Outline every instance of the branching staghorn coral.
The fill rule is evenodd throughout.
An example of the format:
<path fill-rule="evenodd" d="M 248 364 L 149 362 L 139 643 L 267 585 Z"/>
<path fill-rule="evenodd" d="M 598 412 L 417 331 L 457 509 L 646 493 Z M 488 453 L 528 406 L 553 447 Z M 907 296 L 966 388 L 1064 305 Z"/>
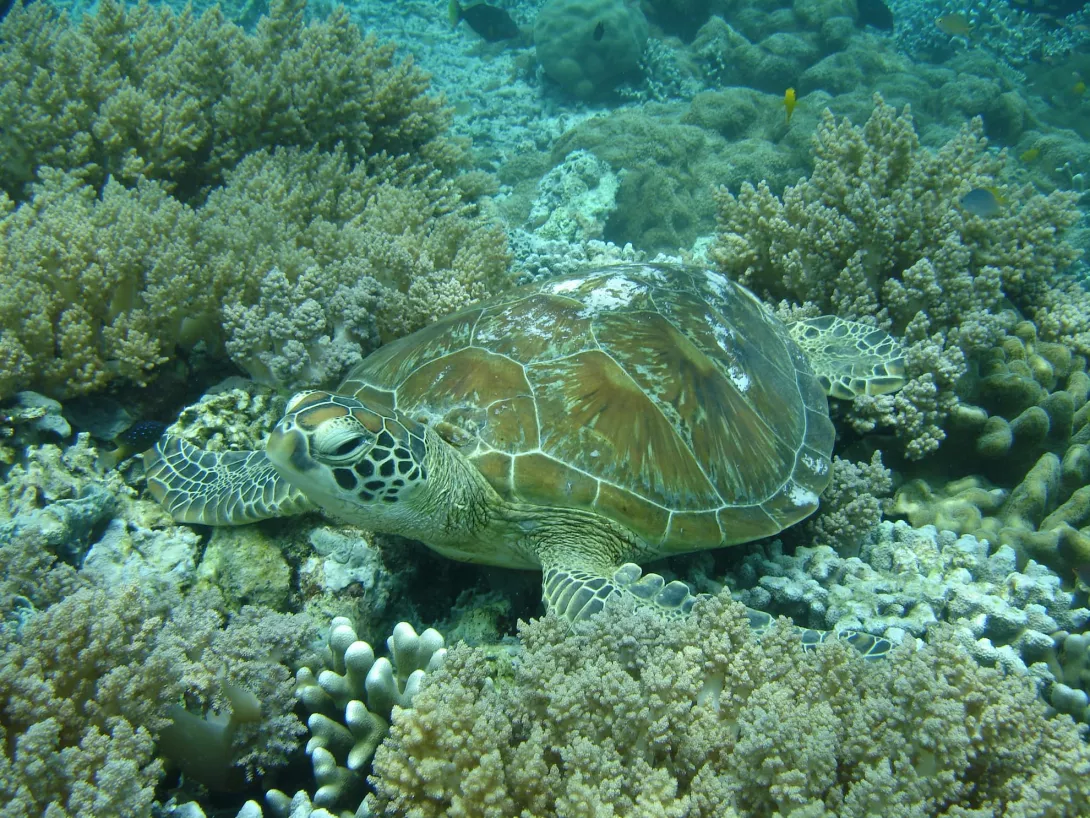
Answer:
<path fill-rule="evenodd" d="M 972 189 L 996 187 L 1003 172 L 1006 154 L 988 151 L 979 118 L 969 122 L 955 138 L 935 152 L 920 147 L 908 108 L 899 114 L 875 95 L 876 108 L 863 128 L 825 113 L 814 141 L 814 174 L 777 197 L 764 185 L 744 185 L 737 195 L 719 190 L 719 234 L 710 254 L 722 269 L 770 299 L 814 303 L 818 310 L 876 324 L 906 338 L 909 383 L 896 395 L 856 400 L 849 421 L 863 432 L 880 424 L 894 427 L 908 456 L 918 459 L 936 450 L 944 437 L 943 423 L 957 404 L 956 386 L 978 356 L 989 348 L 1017 321 L 1012 307 L 1039 321 L 1041 335 L 1081 351 L 1090 350 L 1090 298 L 1057 277 L 1079 254 L 1060 235 L 1079 218 L 1074 195 L 1057 191 L 1045 197 L 1028 186 L 999 188 L 1000 213 L 985 218 L 962 207 L 959 200 Z"/>

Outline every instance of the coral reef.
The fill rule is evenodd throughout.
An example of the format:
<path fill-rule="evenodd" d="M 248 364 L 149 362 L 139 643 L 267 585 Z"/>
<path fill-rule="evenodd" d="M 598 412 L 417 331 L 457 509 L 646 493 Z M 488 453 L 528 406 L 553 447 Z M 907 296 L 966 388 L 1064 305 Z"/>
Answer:
<path fill-rule="evenodd" d="M 776 110 L 777 100 L 742 89 L 710 98 L 702 97 L 690 104 L 648 104 L 636 109 L 622 109 L 585 121 L 565 133 L 553 144 L 552 161 L 557 166 L 575 150 L 587 151 L 608 164 L 619 180 L 615 209 L 606 222 L 604 238 L 621 246 L 628 241 L 643 251 L 672 253 L 691 246 L 699 236 L 714 231 L 716 207 L 711 183 L 740 180 L 758 172 L 784 182 L 797 177 L 804 167 L 764 140 L 767 130 L 757 115 L 746 120 L 746 110 L 762 115 Z M 744 108 L 738 120 L 728 119 L 720 114 L 736 103 Z"/>
<path fill-rule="evenodd" d="M 985 665 L 1000 665 L 1025 674 L 1027 667 L 1041 658 L 1041 645 L 1053 643 L 1051 635 L 1058 630 L 1079 631 L 1090 617 L 1090 610 L 1078 607 L 1074 593 L 1062 588 L 1060 578 L 1044 566 L 1033 562 L 1019 566 L 1014 549 L 930 526 L 914 528 L 903 521 L 885 521 L 875 526 L 861 542 L 858 556 L 842 556 L 825 540 L 787 555 L 776 543 L 748 554 L 740 567 L 725 578 L 737 598 L 752 607 L 790 616 L 800 625 L 831 630 L 862 630 L 900 642 L 906 634 L 922 638 L 934 622 L 952 623 L 970 652 Z"/>
<path fill-rule="evenodd" d="M 33 532 L 21 531 L 11 532 L 0 528 L 0 616 L 0 635 L 7 629 L 19 630 L 34 613 L 59 601 L 87 584 L 86 579 L 80 576 L 73 567 L 58 559 Z"/>
<path fill-rule="evenodd" d="M 1048 15 L 1035 13 L 1017 4 L 981 2 L 977 0 L 968 4 L 946 0 L 921 5 L 910 2 L 895 3 L 900 23 L 895 34 L 901 48 L 910 54 L 920 57 L 942 57 L 972 48 L 996 55 L 1005 63 L 1023 69 L 1037 65 L 1056 65 L 1066 55 L 1085 46 L 1090 39 L 1086 30 L 1087 12 L 1085 7 L 1065 16 L 1064 25 L 1057 25 Z M 974 28 L 972 42 L 963 37 L 951 36 L 932 23 L 937 15 L 967 13 L 966 18 Z"/>
<path fill-rule="evenodd" d="M 81 587 L 118 587 L 141 581 L 150 589 L 176 590 L 193 578 L 198 537 L 186 529 L 153 530 L 170 522 L 155 503 L 140 499 L 116 471 L 100 474 L 95 466 L 99 457 L 84 433 L 66 448 L 53 444 L 27 446 L 0 485 L 0 570 L 0 616 L 19 627 L 38 612 L 58 602 Z"/>
<path fill-rule="evenodd" d="M 256 526 L 215 527 L 204 548 L 196 575 L 198 587 L 205 586 L 220 589 L 233 607 L 241 605 L 255 605 L 277 610 L 286 610 L 292 591 L 292 571 L 283 554 L 283 542 Z"/>
<path fill-rule="evenodd" d="M 1090 564 L 1090 517 L 1085 488 L 1090 478 L 1090 384 L 1084 355 L 1073 355 L 1066 345 L 1039 341 L 1034 323 L 1021 322 L 994 348 L 980 357 L 977 380 L 950 420 L 950 428 L 960 439 L 973 441 L 972 449 L 960 453 L 961 464 L 951 474 L 970 473 L 965 477 L 911 480 L 899 487 L 891 510 L 916 525 L 931 524 L 1013 546 L 1022 561 L 1033 558 L 1065 576 Z"/>
<path fill-rule="evenodd" d="M 323 21 L 306 23 L 300 0 L 274 0 L 252 35 L 225 21 L 217 9 L 198 16 L 145 2 L 133 7 L 106 0 L 76 26 L 49 5 L 32 4 L 5 17 L 0 35 L 0 71 L 7 79 L 0 96 L 6 126 L 1 137 L 0 187 L 18 202 L 43 166 L 71 172 L 98 192 L 109 177 L 129 187 L 141 180 L 157 180 L 184 199 L 223 180 L 221 175 L 244 156 L 264 147 L 298 145 L 330 150 L 340 143 L 354 161 L 366 155 L 430 153 L 436 159 L 447 149 L 438 144 L 450 116 L 435 99 L 426 96 L 427 78 L 409 62 L 396 64 L 393 47 L 365 39 L 342 7 Z"/>
<path fill-rule="evenodd" d="M 1054 636 L 1053 650 L 1045 657 L 1046 677 L 1050 679 L 1049 701 L 1059 712 L 1066 713 L 1085 723 L 1090 723 L 1090 633 L 1071 633 L 1059 630 Z"/>
<path fill-rule="evenodd" d="M 49 443 L 25 447 L 0 484 L 0 521 L 13 521 L 20 525 L 33 521 L 34 528 L 50 530 L 49 536 L 55 546 L 63 547 L 65 554 L 82 556 L 109 517 L 119 517 L 145 528 L 156 528 L 170 524 L 170 518 L 156 502 L 144 498 L 116 471 L 101 473 L 98 463 L 99 455 L 86 433 L 80 433 L 68 446 Z M 69 506 L 50 511 L 50 507 L 62 501 L 72 501 Z"/>
<path fill-rule="evenodd" d="M 209 310 L 201 295 L 202 276 L 191 251 L 197 240 L 197 222 L 192 209 L 172 198 L 157 182 L 141 181 L 132 190 L 111 179 L 100 196 L 74 174 L 42 167 L 27 203 L 13 210 L 10 200 L 0 196 L 0 242 L 6 262 L 1 272 L 0 319 L 7 330 L 0 342 L 0 397 L 29 384 L 58 397 L 96 391 L 117 378 L 145 384 L 155 368 L 167 362 L 186 318 Z"/>
<path fill-rule="evenodd" d="M 255 153 L 243 160 L 201 210 L 202 251 L 216 297 L 226 304 L 224 322 L 227 350 L 234 361 L 261 381 L 293 389 L 322 382 L 333 385 L 346 367 L 376 346 L 379 334 L 388 341 L 501 289 L 507 282 L 506 240 L 499 228 L 485 224 L 474 206 L 462 202 L 459 185 L 420 166 L 382 156 L 352 163 L 342 148 L 327 152 L 287 149 Z"/>
<path fill-rule="evenodd" d="M 511 236 L 511 248 L 515 259 L 513 267 L 523 270 L 517 281 L 522 283 L 555 275 L 571 275 L 592 266 L 602 266 L 614 263 L 633 263 L 647 261 L 647 254 L 638 251 L 630 244 L 620 247 L 608 242 L 592 240 L 582 244 L 570 244 L 563 241 L 542 239 L 526 231 L 518 231 Z"/>
<path fill-rule="evenodd" d="M 57 398 L 89 393 L 120 382 L 146 384 L 164 364 L 200 343 L 215 355 L 226 354 L 255 377 L 285 389 L 335 380 L 383 335 L 400 334 L 502 286 L 508 261 L 503 233 L 488 225 L 454 177 L 465 152 L 443 135 L 450 116 L 410 60 L 395 64 L 392 47 L 364 38 L 343 10 L 306 25 L 301 0 L 278 0 L 253 34 L 246 34 L 211 11 L 199 18 L 143 5 L 131 10 L 109 1 L 77 26 L 37 5 L 8 16 L 0 37 L 0 64 L 22 80 L 5 84 L 0 109 L 13 124 L 3 132 L 7 164 L 0 169 L 0 194 L 1 320 L 8 329 L 0 340 L 0 399 L 30 384 Z"/>
<path fill-rule="evenodd" d="M 13 815 L 43 815 L 49 806 L 59 814 L 91 814 L 99 810 L 125 816 L 140 816 L 149 812 L 161 765 L 155 757 L 152 732 L 166 724 L 154 705 L 162 699 L 151 694 L 164 668 L 157 664 L 142 667 L 159 620 L 150 616 L 137 591 L 128 589 L 111 602 L 103 591 L 80 590 L 27 621 L 18 635 L 5 634 L 0 660 L 0 729 L 6 751 L 0 755 L 0 788 L 6 811 Z M 165 689 L 162 694 L 168 696 L 177 689 Z"/>
<path fill-rule="evenodd" d="M 318 787 L 313 799 L 315 806 L 332 808 L 360 802 L 364 785 L 363 772 L 369 764 L 376 749 L 387 735 L 394 708 L 409 709 L 427 675 L 441 667 L 447 653 L 442 634 L 430 628 L 419 634 L 406 622 L 399 623 L 387 641 L 390 658 L 376 658 L 372 646 L 359 639 L 349 620 L 338 617 L 332 621 L 328 639 L 333 669 L 316 674 L 307 666 L 297 672 L 296 694 L 311 713 L 308 721 L 311 737 L 307 745 Z"/>
<path fill-rule="evenodd" d="M 1078 606 L 1086 597 L 1063 587 L 1062 578 L 1044 565 L 1023 559 L 1013 547 L 949 530 L 974 516 L 960 511 L 953 499 L 935 505 L 942 531 L 929 524 L 915 529 L 903 521 L 880 523 L 863 542 L 858 556 L 844 556 L 825 543 L 785 553 L 777 543 L 747 555 L 741 566 L 724 578 L 739 600 L 752 607 L 792 617 L 798 623 L 831 630 L 864 630 L 899 643 L 907 634 L 923 638 L 933 624 L 941 621 L 953 626 L 957 639 L 977 662 L 1034 678 L 1046 702 L 1083 722 L 1090 722 L 1090 659 L 1089 610 Z M 967 487 L 953 496 L 970 497 L 975 491 Z"/>
<path fill-rule="evenodd" d="M 336 814 L 321 807 L 315 807 L 308 794 L 304 791 L 299 791 L 289 798 L 286 794 L 276 790 L 270 790 L 265 796 L 269 809 L 269 813 L 276 818 L 336 818 Z M 239 812 L 236 818 L 261 818 L 266 814 L 259 803 L 255 801 L 248 801 Z M 367 818 L 368 812 L 363 811 L 355 813 L 360 818 Z M 352 814 L 341 812 L 341 817 Z M 204 818 L 203 811 L 200 818 Z"/>
<path fill-rule="evenodd" d="M 640 60 L 648 37 L 648 25 L 643 13 L 638 6 L 618 0 L 547 0 L 537 15 L 534 25 L 534 40 L 537 56 L 547 75 L 567 92 L 579 98 L 601 97 L 613 90 L 621 80 L 638 77 Z"/>
<path fill-rule="evenodd" d="M 352 283 L 353 275 L 329 275 L 330 269 L 314 266 L 306 269 L 293 282 L 275 266 L 260 279 L 259 294 L 250 305 L 230 304 L 225 308 L 224 329 L 228 336 L 226 351 L 256 382 L 267 385 L 313 386 L 335 383 L 364 358 L 364 353 L 378 346 L 373 318 L 378 304 L 378 283 L 365 274 Z"/>
<path fill-rule="evenodd" d="M 24 447 L 38 442 L 43 433 L 65 437 L 71 433 L 71 427 L 61 414 L 61 404 L 34 392 L 25 391 L 16 394 L 0 408 L 0 472 L 17 461 Z"/>
<path fill-rule="evenodd" d="M 1039 321 L 1041 335 L 1078 351 L 1090 350 L 1090 296 L 1057 278 L 1079 255 L 1059 234 L 1079 219 L 1072 194 L 1055 192 L 1045 197 L 1027 186 L 1003 188 L 1001 212 L 987 219 L 960 206 L 960 198 L 970 190 L 996 186 L 1003 171 L 1005 155 L 987 152 L 979 118 L 937 152 L 921 149 L 908 108 L 899 114 L 876 95 L 874 111 L 863 128 L 837 121 L 828 110 L 814 139 L 815 165 L 812 176 L 775 197 L 767 186 L 744 184 L 737 195 L 719 190 L 719 234 L 710 254 L 722 269 L 769 299 L 813 303 L 819 311 L 873 323 L 906 338 L 908 384 L 897 395 L 857 399 L 845 420 L 862 433 L 880 425 L 894 429 L 907 456 L 919 459 L 935 451 L 945 436 L 944 425 L 958 404 L 958 383 L 1015 322 L 1010 304 Z"/>
<path fill-rule="evenodd" d="M 541 239 L 578 243 L 601 239 L 607 219 L 616 208 L 616 198 L 619 181 L 607 163 L 585 150 L 577 150 L 572 152 L 542 178 L 538 185 L 538 195 L 533 204 L 527 222 L 528 229 Z"/>
<path fill-rule="evenodd" d="M 0 758 L 0 790 L 13 814 L 42 815 L 49 807 L 64 814 L 146 815 L 162 768 L 160 754 L 212 788 L 223 787 L 246 772 L 257 774 L 285 763 L 304 729 L 294 714 L 290 668 L 313 658 L 304 646 L 311 628 L 305 616 L 286 616 L 255 608 L 242 609 L 227 620 L 219 596 L 205 593 L 182 599 L 175 594 L 156 594 L 129 585 L 107 591 L 84 587 L 25 619 L 19 628 L 0 631 L 0 728 L 6 740 Z"/>
<path fill-rule="evenodd" d="M 103 1 L 75 23 L 45 2 L 11 10 L 0 31 L 0 476 L 0 813 L 199 817 L 211 805 L 185 785 L 165 804 L 164 768 L 211 788 L 300 784 L 263 776 L 302 756 L 297 700 L 313 712 L 309 750 L 318 793 L 268 793 L 265 813 L 300 818 L 367 813 L 364 778 L 375 748 L 373 811 L 393 815 L 883 815 L 1089 814 L 1086 750 L 1063 713 L 1090 724 L 1090 643 L 1085 606 L 1090 569 L 1090 309 L 1085 292 L 1055 276 L 1074 259 L 1074 195 L 1032 193 L 1080 183 L 1087 164 L 1085 99 L 1067 92 L 1086 63 L 1042 61 L 1087 40 L 1085 12 L 1060 25 L 1006 6 L 890 3 L 898 24 L 891 34 L 858 28 L 855 0 L 549 0 L 537 44 L 485 45 L 464 26 L 452 32 L 435 2 L 361 3 L 346 11 L 316 0 L 232 0 L 234 8 Z M 904 643 L 886 664 L 865 666 L 839 643 L 803 654 L 793 630 L 778 627 L 753 640 L 737 607 L 722 598 L 700 605 L 695 620 L 665 623 L 623 608 L 572 629 L 549 618 L 522 626 L 523 644 L 494 644 L 536 597 L 535 582 L 436 566 L 395 540 L 311 520 L 209 533 L 172 524 L 141 498 L 138 470 L 104 473 L 69 399 L 105 390 L 142 416 L 166 419 L 178 396 L 128 387 L 188 380 L 194 401 L 202 362 L 243 370 L 185 411 L 175 431 L 208 450 L 259 449 L 289 390 L 332 385 L 376 346 L 508 285 L 508 243 L 488 215 L 489 174 L 461 172 L 472 162 L 502 182 L 522 280 L 663 252 L 701 260 L 720 211 L 711 257 L 795 317 L 829 311 L 881 325 L 907 338 L 913 381 L 901 394 L 837 409 L 839 455 L 819 514 L 783 536 L 805 547 L 755 546 L 728 582 L 741 600 L 818 628 L 867 630 Z M 361 642 L 410 612 L 479 647 L 460 646 L 422 682 L 404 624 L 389 641 L 392 664 Z M 352 616 L 316 655 L 308 617 L 273 614 L 266 607 Z M 933 25 L 938 12 L 968 12 L 976 29 L 972 40 L 950 39 Z M 958 204 L 965 191 L 995 187 L 1001 212 L 981 219 Z M 542 2 L 498 0 L 522 22 Z M 358 31 L 394 37 L 412 60 Z M 785 117 L 783 91 L 797 88 L 798 110 Z M 917 118 L 870 101 L 874 89 Z M 918 469 L 897 457 L 936 454 Z M 896 44 L 938 61 L 910 62 Z M 1026 68 L 1034 86 L 993 54 Z M 885 511 L 914 524 L 878 522 Z"/>
<path fill-rule="evenodd" d="M 291 672 L 306 656 L 307 619 L 250 607 L 228 613 L 220 593 L 187 591 L 197 578 L 198 536 L 187 529 L 170 525 L 156 505 L 140 499 L 116 471 L 98 474 L 96 451 L 82 434 L 72 446 L 30 446 L 0 487 L 0 561 L 5 579 L 0 588 L 0 689 L 0 725 L 7 735 L 4 791 L 29 814 L 40 814 L 50 802 L 72 814 L 87 813 L 90 798 L 109 814 L 144 815 L 161 767 L 156 757 L 167 756 L 210 787 L 223 785 L 229 778 L 283 765 L 303 728 L 293 714 Z M 56 767 L 53 785 L 24 792 L 38 764 Z M 245 718 L 230 715 L 248 701 Z M 110 782 L 115 773 L 129 780 L 125 785 Z"/>
<path fill-rule="evenodd" d="M 717 67 L 716 76 L 722 86 L 744 86 L 774 93 L 782 93 L 783 89 L 800 81 L 808 70 L 835 54 L 852 59 L 842 53 L 854 34 L 855 5 L 839 0 L 809 0 L 791 3 L 745 2 L 725 19 L 715 16 L 700 28 L 692 45 L 702 60 Z M 832 91 L 833 85 L 811 82 L 804 85 L 806 92 L 817 86 Z M 869 58 L 855 59 L 857 65 L 873 64 L 875 57 L 873 50 Z"/>
<path fill-rule="evenodd" d="M 843 551 L 853 551 L 882 519 L 883 508 L 893 489 L 892 472 L 882 465 L 881 451 L 875 451 L 869 462 L 854 462 L 834 455 L 830 483 L 822 493 L 820 506 L 814 516 L 803 523 L 800 533 L 809 541 L 819 543 L 834 543 Z"/>
<path fill-rule="evenodd" d="M 240 379 L 230 379 L 207 391 L 196 404 L 182 408 L 175 422 L 167 430 L 168 434 L 177 436 L 208 451 L 253 450 L 261 449 L 264 439 L 283 415 L 287 398 L 274 394 L 271 389 Z"/>
<path fill-rule="evenodd" d="M 792 629 L 777 626 L 758 641 L 750 634 L 744 608 L 720 597 L 698 605 L 691 620 L 668 623 L 652 614 L 617 607 L 574 627 L 550 616 L 520 627 L 524 650 L 515 664 L 463 645 L 452 648 L 443 667 L 429 677 L 409 710 L 396 710 L 390 738 L 376 752 L 368 806 L 374 814 L 420 818 L 452 814 L 588 816 L 598 814 L 703 816 L 812 815 L 868 816 L 895 809 L 907 814 L 1023 814 L 1075 817 L 1090 808 L 1090 788 L 1085 777 L 1090 751 L 1069 717 L 1048 718 L 1029 681 L 977 666 L 949 636 L 936 632 L 931 645 L 918 651 L 902 645 L 886 662 L 868 663 L 841 642 L 806 653 Z"/>

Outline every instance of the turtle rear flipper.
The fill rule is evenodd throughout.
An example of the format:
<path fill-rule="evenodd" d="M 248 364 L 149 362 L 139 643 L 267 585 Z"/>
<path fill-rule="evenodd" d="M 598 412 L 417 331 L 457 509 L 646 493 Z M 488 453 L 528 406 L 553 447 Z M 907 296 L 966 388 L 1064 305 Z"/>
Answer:
<path fill-rule="evenodd" d="M 571 568 L 545 567 L 543 573 L 543 596 L 547 609 L 573 622 L 584 619 L 602 610 L 610 598 L 626 594 L 631 595 L 642 604 L 649 605 L 664 613 L 687 615 L 700 596 L 693 595 L 685 583 L 677 581 L 666 582 L 664 578 L 654 573 L 643 574 L 639 566 L 632 563 L 624 563 L 609 575 L 590 570 Z"/>
<path fill-rule="evenodd" d="M 178 437 L 165 436 L 143 456 L 149 491 L 178 522 L 212 525 L 238 525 L 265 519 L 299 514 L 315 508 L 311 501 L 276 472 L 263 451 L 211 452 L 203 450 Z"/>
<path fill-rule="evenodd" d="M 818 379 L 829 396 L 849 401 L 860 395 L 877 396 L 898 391 L 906 381 L 903 345 L 896 338 L 876 327 L 830 315 L 793 322 L 788 328 L 792 337 L 807 357 Z"/>
<path fill-rule="evenodd" d="M 813 629 L 799 626 L 794 626 L 800 635 L 804 649 L 811 650 L 831 639 L 840 639 L 854 647 L 866 660 L 884 658 L 893 649 L 893 644 L 887 639 L 864 632 L 847 629 L 843 629 L 836 632 Z M 775 619 L 768 613 L 747 607 L 747 614 L 752 631 L 759 636 L 774 625 Z"/>
<path fill-rule="evenodd" d="M 709 595 L 693 594 L 687 584 L 676 580 L 669 582 L 656 573 L 644 573 L 635 563 L 624 563 L 608 576 L 595 570 L 545 567 L 543 573 L 543 597 L 548 610 L 573 622 L 580 621 L 602 610 L 610 599 L 628 595 L 662 613 L 681 616 L 688 615 L 697 601 Z M 862 632 L 846 630 L 835 633 L 796 626 L 805 649 L 813 649 L 831 638 L 842 639 L 854 647 L 867 659 L 883 658 L 893 647 L 888 640 Z M 751 628 L 758 636 L 774 624 L 774 618 L 767 613 L 746 607 Z"/>

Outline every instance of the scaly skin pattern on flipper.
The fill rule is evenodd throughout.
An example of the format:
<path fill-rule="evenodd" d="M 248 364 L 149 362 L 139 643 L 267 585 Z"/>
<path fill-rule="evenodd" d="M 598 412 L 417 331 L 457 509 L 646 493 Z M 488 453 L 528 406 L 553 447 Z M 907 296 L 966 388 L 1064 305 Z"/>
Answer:
<path fill-rule="evenodd" d="M 821 316 L 816 318 L 798 321 L 788 325 L 791 336 L 804 352 L 828 395 L 835 398 L 850 400 L 858 396 L 877 396 L 898 391 L 906 382 L 904 352 L 901 343 L 884 331 L 871 326 L 833 316 Z"/>
<path fill-rule="evenodd" d="M 617 265 L 530 284 L 448 317 L 378 350 L 359 365 L 336 391 L 296 395 L 266 445 L 265 460 L 253 453 L 237 455 L 245 465 L 215 462 L 224 455 L 189 456 L 172 469 L 173 443 L 162 443 L 148 461 L 155 494 L 196 522 L 244 521 L 294 506 L 297 494 L 341 519 L 419 540 L 455 560 L 543 570 L 545 602 L 572 620 L 592 614 L 616 595 L 627 595 L 670 615 L 685 614 L 696 599 L 684 584 L 641 573 L 636 563 L 768 537 L 812 514 L 829 479 L 834 434 L 825 391 L 876 395 L 896 389 L 903 366 L 898 343 L 880 330 L 834 319 L 814 319 L 789 328 L 747 290 L 713 271 L 673 265 Z M 820 361 L 816 373 L 804 347 Z M 826 637 L 815 631 L 809 639 L 815 645 Z"/>
<path fill-rule="evenodd" d="M 313 510 L 315 506 L 302 491 L 294 488 L 280 477 L 263 452 L 246 451 L 217 453 L 205 451 L 178 437 L 166 436 L 144 455 L 149 492 L 179 522 L 213 525 L 240 525 L 274 517 L 290 516 Z"/>

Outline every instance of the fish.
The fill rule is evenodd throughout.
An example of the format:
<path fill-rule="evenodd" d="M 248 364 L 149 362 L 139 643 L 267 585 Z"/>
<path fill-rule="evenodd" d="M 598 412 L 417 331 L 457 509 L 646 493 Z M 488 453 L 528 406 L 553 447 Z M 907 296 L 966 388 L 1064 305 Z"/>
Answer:
<path fill-rule="evenodd" d="M 785 123 L 789 125 L 794 110 L 795 110 L 797 103 L 795 90 L 793 87 L 789 87 L 785 92 L 783 101 L 786 117 Z"/>
<path fill-rule="evenodd" d="M 856 26 L 862 28 L 868 25 L 881 30 L 892 31 L 894 27 L 894 18 L 892 12 L 883 0 L 857 0 L 857 11 Z"/>
<path fill-rule="evenodd" d="M 1036 160 L 1040 155 L 1040 148 L 1034 146 L 1021 153 L 1019 157 L 1021 161 L 1028 164 Z"/>
<path fill-rule="evenodd" d="M 595 41 L 601 41 L 604 35 L 605 29 L 604 22 L 599 21 L 595 27 L 592 36 Z"/>
<path fill-rule="evenodd" d="M 953 13 L 940 16 L 935 21 L 936 27 L 943 33 L 949 36 L 954 36 L 968 38 L 970 37 L 973 29 L 973 25 L 966 15 L 958 13 Z"/>
<path fill-rule="evenodd" d="M 1071 88 L 1071 92 L 1077 97 L 1082 97 L 1085 93 L 1087 89 L 1087 85 L 1083 80 L 1079 79 Z"/>
<path fill-rule="evenodd" d="M 450 0 L 448 10 L 452 27 L 457 26 L 460 21 L 465 20 L 472 30 L 489 42 L 497 42 L 520 37 L 522 32 L 506 10 L 483 2 L 464 6 L 457 0 Z"/>
<path fill-rule="evenodd" d="M 96 463 L 100 472 L 108 471 L 114 468 L 127 458 L 141 453 L 152 447 L 162 436 L 168 426 L 162 422 L 145 420 L 136 422 L 125 431 L 116 436 L 113 440 L 115 449 L 107 451 L 100 451 Z"/>
<path fill-rule="evenodd" d="M 959 203 L 965 211 L 984 219 L 993 218 L 999 214 L 1004 200 L 997 188 L 993 187 L 974 188 L 960 198 Z"/>

